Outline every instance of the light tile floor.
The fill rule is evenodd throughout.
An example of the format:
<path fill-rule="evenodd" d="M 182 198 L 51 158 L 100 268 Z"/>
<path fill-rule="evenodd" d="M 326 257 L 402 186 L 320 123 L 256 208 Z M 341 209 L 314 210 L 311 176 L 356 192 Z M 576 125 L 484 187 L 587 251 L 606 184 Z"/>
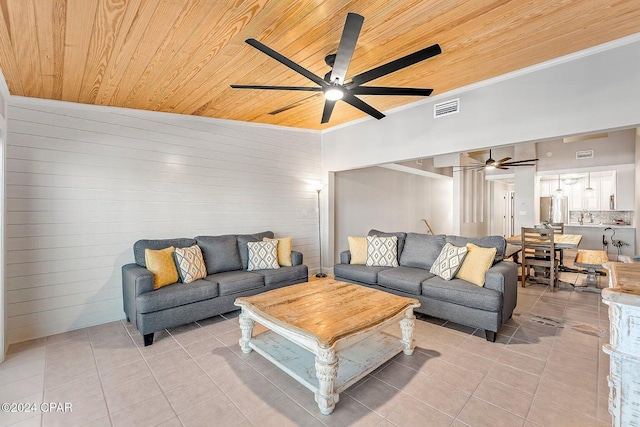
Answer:
<path fill-rule="evenodd" d="M 611 426 L 611 418 L 607 411 L 609 359 L 601 349 L 608 340 L 607 306 L 601 303 L 600 295 L 564 289 L 550 294 L 542 284 L 519 288 L 517 311 L 501 329 L 495 343 L 486 342 L 482 331 L 425 317 L 416 322 L 417 349 L 411 357 L 401 354 L 341 394 L 333 415 L 321 416 L 311 393 L 257 354 L 242 354 L 237 343 L 240 335 L 236 312 L 158 333 L 152 346 L 144 348 L 141 335 L 124 320 L 12 345 L 5 362 L 0 365 L 0 402 L 35 403 L 35 412 L 0 412 L 0 425 L 5 426 L 267 426 L 502 426 Z M 39 403 L 72 403 L 72 412 L 43 411 Z M 584 276 L 562 274 L 565 281 L 583 280 Z"/>

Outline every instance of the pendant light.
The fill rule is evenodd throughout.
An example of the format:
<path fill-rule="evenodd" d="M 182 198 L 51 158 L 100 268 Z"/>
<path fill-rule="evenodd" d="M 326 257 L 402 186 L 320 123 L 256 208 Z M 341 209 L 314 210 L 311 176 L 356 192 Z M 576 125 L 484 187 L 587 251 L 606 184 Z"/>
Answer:
<path fill-rule="evenodd" d="M 559 174 L 558 176 L 558 186 L 556 190 L 555 191 L 555 196 L 558 197 L 562 197 L 563 195 L 563 191 L 561 187 L 561 179 Z"/>
<path fill-rule="evenodd" d="M 590 172 L 588 172 L 588 184 L 586 189 L 585 190 L 585 195 L 588 197 L 594 197 L 595 193 L 595 190 L 591 187 L 590 182 Z"/>

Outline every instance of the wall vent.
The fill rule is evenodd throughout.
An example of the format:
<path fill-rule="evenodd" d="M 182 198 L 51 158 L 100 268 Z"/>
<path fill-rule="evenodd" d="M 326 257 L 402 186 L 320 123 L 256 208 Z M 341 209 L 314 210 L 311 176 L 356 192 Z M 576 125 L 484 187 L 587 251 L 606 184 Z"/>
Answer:
<path fill-rule="evenodd" d="M 452 114 L 458 113 L 460 110 L 460 99 L 458 98 L 448 101 L 439 103 L 434 105 L 434 118 L 437 118 Z"/>
<path fill-rule="evenodd" d="M 582 151 L 577 151 L 576 154 L 576 159 L 589 159 L 594 157 L 594 151 L 592 150 L 586 150 Z"/>

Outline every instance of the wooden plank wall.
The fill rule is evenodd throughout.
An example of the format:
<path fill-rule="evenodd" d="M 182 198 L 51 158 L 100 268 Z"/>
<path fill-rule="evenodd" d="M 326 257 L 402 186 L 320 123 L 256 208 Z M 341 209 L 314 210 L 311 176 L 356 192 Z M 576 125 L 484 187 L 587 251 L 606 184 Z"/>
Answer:
<path fill-rule="evenodd" d="M 320 133 L 213 119 L 13 97 L 10 102 L 6 182 L 6 306 L 9 344 L 123 318 L 120 266 L 133 261 L 132 246 L 137 239 L 245 233 L 273 230 L 277 236 L 292 236 L 295 250 L 303 252 L 305 262 L 312 270 L 318 266 L 316 193 L 310 183 L 320 178 Z"/>

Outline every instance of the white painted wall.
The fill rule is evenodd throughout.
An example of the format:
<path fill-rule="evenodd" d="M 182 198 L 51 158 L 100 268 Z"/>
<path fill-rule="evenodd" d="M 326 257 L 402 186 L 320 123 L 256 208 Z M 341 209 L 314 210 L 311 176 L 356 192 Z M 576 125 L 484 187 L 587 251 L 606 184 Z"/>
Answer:
<path fill-rule="evenodd" d="M 295 250 L 303 252 L 305 262 L 312 271 L 318 267 L 316 193 L 309 184 L 320 179 L 320 133 L 221 120 L 12 97 L 10 101 L 7 155 L 6 288 L 9 344 L 123 318 L 120 267 L 133 261 L 132 244 L 140 238 L 187 237 L 272 230 L 278 236 L 293 236 Z"/>
<path fill-rule="evenodd" d="M 383 231 L 398 231 L 428 233 L 427 228 L 421 220 L 426 219 L 435 234 L 452 234 L 452 178 L 440 179 L 429 178 L 418 174 L 402 172 L 378 167 L 339 172 L 335 174 L 334 222 L 335 226 L 335 262 L 339 262 L 339 253 L 349 248 L 347 236 L 365 236 L 371 228 Z"/>

